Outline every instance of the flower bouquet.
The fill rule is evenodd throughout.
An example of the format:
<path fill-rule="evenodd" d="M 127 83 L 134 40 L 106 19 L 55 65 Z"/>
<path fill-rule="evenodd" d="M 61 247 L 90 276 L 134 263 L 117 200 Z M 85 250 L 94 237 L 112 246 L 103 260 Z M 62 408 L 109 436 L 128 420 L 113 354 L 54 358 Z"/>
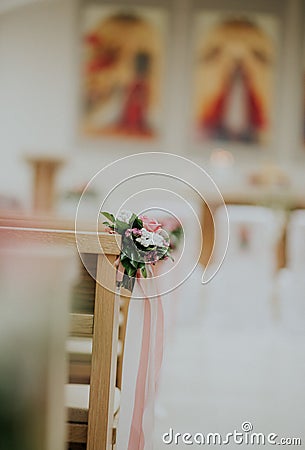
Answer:
<path fill-rule="evenodd" d="M 156 264 L 158 261 L 166 259 L 170 256 L 171 249 L 169 236 L 157 220 L 144 215 L 137 215 L 129 211 L 121 211 L 117 217 L 107 212 L 100 212 L 107 220 L 102 223 L 107 226 L 106 231 L 113 233 L 119 233 L 122 237 L 122 243 L 121 252 L 118 263 L 118 271 L 122 273 L 122 279 L 117 282 L 132 292 L 136 277 L 141 275 L 146 279 L 148 274 L 148 267 Z"/>

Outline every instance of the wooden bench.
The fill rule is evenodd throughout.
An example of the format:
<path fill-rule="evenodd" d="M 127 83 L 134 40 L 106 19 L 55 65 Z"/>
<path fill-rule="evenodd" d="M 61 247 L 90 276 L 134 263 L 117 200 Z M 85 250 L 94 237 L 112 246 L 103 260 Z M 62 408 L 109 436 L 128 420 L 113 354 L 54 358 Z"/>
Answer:
<path fill-rule="evenodd" d="M 90 385 L 71 385 L 67 386 L 68 414 L 68 441 L 72 443 L 86 443 L 87 450 L 106 450 L 111 449 L 114 441 L 115 415 L 118 409 L 119 391 L 116 391 L 117 367 L 117 356 L 120 302 L 119 294 L 116 290 L 116 273 L 114 262 L 120 252 L 120 241 L 118 236 L 101 233 L 97 234 L 93 232 L 80 232 L 78 236 L 78 249 L 81 254 L 92 255 L 96 258 L 96 277 L 99 282 L 95 282 L 95 288 L 94 309 L 92 314 L 71 314 L 71 335 L 92 339 L 92 348 Z M 32 244 L 42 242 L 47 245 L 60 245 L 76 248 L 76 239 L 74 231 L 39 228 L 16 227 L 16 221 L 11 221 L 7 219 L 0 219 L 0 234 L 2 239 L 13 241 L 16 245 L 28 242 Z M 18 225 L 24 224 L 18 220 Z"/>

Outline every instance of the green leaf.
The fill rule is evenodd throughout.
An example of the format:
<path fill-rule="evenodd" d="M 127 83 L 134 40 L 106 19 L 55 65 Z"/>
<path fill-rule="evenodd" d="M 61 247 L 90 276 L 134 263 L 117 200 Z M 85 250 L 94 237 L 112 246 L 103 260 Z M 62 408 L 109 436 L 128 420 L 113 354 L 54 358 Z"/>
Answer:
<path fill-rule="evenodd" d="M 115 222 L 115 218 L 114 215 L 107 212 L 101 212 L 99 213 L 105 216 L 105 217 L 113 223 Z"/>
<path fill-rule="evenodd" d="M 130 268 L 126 269 L 127 273 L 129 277 L 133 277 L 136 276 L 137 269 L 133 267 L 128 267 Z"/>
<path fill-rule="evenodd" d="M 124 259 L 123 261 L 121 258 L 121 262 L 123 266 L 124 267 L 126 272 L 129 277 L 132 277 L 136 275 L 137 268 L 136 268 L 131 264 L 129 259 Z"/>
<path fill-rule="evenodd" d="M 110 222 L 105 221 L 101 223 L 105 224 L 103 225 L 106 225 L 113 230 L 114 230 L 114 225 L 109 223 Z"/>
<path fill-rule="evenodd" d="M 128 228 L 129 228 L 129 224 L 125 222 L 118 220 L 116 220 L 115 223 L 115 229 L 119 234 L 123 235 Z"/>
<path fill-rule="evenodd" d="M 141 272 L 144 278 L 147 278 L 147 271 L 145 266 L 143 267 L 141 267 Z"/>
<path fill-rule="evenodd" d="M 132 227 L 135 228 L 142 229 L 143 227 L 143 223 L 141 219 L 140 219 L 136 216 L 132 223 Z"/>
<path fill-rule="evenodd" d="M 134 224 L 134 221 L 137 219 L 137 215 L 133 213 L 129 221 L 129 224 L 132 228 Z"/>
<path fill-rule="evenodd" d="M 128 275 L 124 274 L 122 284 L 122 286 L 132 292 L 134 286 L 135 280 L 135 278 L 133 277 L 128 277 Z"/>

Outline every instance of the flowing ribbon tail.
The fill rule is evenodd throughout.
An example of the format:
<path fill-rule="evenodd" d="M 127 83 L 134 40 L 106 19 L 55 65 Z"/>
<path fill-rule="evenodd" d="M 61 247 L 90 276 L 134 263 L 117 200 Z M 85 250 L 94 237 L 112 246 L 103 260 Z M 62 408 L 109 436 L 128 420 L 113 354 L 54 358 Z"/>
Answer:
<path fill-rule="evenodd" d="M 145 294 L 140 282 L 139 278 L 136 278 L 144 297 L 144 314 L 142 336 L 142 344 L 140 358 L 140 362 L 137 377 L 135 396 L 135 400 L 132 420 L 128 446 L 128 450 L 144 450 L 144 436 L 142 423 L 143 419 L 145 404 L 145 394 L 149 360 L 151 317 L 151 306 L 148 298 Z"/>
<path fill-rule="evenodd" d="M 155 354 L 155 388 L 157 392 L 157 389 L 163 358 L 164 336 L 164 313 L 163 308 L 162 301 L 159 295 L 157 301 L 158 302 L 157 309 L 157 321 L 156 338 L 155 349 L 156 347 Z"/>
<path fill-rule="evenodd" d="M 164 341 L 164 312 L 163 308 L 162 299 L 159 292 L 156 280 L 155 282 L 156 289 L 157 295 L 157 318 L 156 329 L 155 352 L 155 391 L 157 391 L 160 373 L 163 359 Z M 156 276 L 154 272 L 154 277 Z"/>
<path fill-rule="evenodd" d="M 120 260 L 120 257 L 118 257 L 115 262 L 115 266 L 117 270 L 116 277 L 116 281 L 120 283 L 122 282 L 124 274 L 124 270 L 125 270 Z"/>

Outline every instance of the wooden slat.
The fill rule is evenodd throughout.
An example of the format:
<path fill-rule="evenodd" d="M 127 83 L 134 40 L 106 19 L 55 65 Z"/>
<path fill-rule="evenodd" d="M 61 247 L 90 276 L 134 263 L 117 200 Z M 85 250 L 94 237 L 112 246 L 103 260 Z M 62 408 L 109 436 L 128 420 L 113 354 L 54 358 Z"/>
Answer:
<path fill-rule="evenodd" d="M 28 228 L 35 228 L 69 230 L 73 230 L 75 227 L 75 218 L 68 219 L 70 218 L 59 217 L 53 214 L 37 214 L 22 212 L 4 210 L 0 210 L 0 226 L 8 226 Z M 96 222 L 93 223 L 88 221 L 81 221 L 81 227 L 83 231 L 96 231 Z M 99 231 L 104 231 L 105 226 L 101 223 L 98 223 L 99 227 Z"/>
<path fill-rule="evenodd" d="M 95 322 L 93 340 L 90 394 L 89 405 L 88 430 L 87 450 L 110 450 L 112 443 L 112 435 L 115 385 L 117 356 L 116 354 L 118 335 L 119 300 L 113 291 L 106 289 L 100 284 L 96 284 L 95 311 Z M 111 286 L 115 289 L 115 271 L 112 269 L 115 261 L 115 256 L 109 256 L 99 255 L 97 267 L 97 280 L 103 280 L 105 286 Z"/>
<path fill-rule="evenodd" d="M 88 423 L 88 409 L 76 408 L 67 408 L 67 418 L 68 422 L 75 423 L 83 423 L 87 425 Z"/>
<path fill-rule="evenodd" d="M 68 423 L 68 442 L 75 443 L 86 443 L 87 441 L 88 427 L 86 424 L 82 424 Z"/>
<path fill-rule="evenodd" d="M 42 243 L 50 245 L 64 245 L 70 247 L 77 247 L 80 253 L 119 255 L 120 251 L 121 239 L 119 235 L 113 235 L 105 233 L 85 232 L 77 232 L 77 240 L 75 231 L 71 230 L 58 230 L 35 228 L 9 227 L 0 225 L 0 237 L 6 241 L 10 240 L 16 245 L 25 243 L 25 240 L 29 240 L 32 243 Z"/>
<path fill-rule="evenodd" d="M 72 336 L 91 337 L 92 337 L 93 333 L 93 329 L 94 317 L 92 314 L 70 314 L 70 333 Z"/>
<path fill-rule="evenodd" d="M 91 369 L 91 365 L 78 363 L 70 363 L 69 366 L 69 383 L 72 384 L 90 384 Z"/>
<path fill-rule="evenodd" d="M 121 237 L 118 235 L 112 235 L 105 233 L 99 233 L 89 232 L 85 233 L 81 232 L 77 232 L 77 240 L 78 248 L 81 253 L 88 253 L 99 254 L 103 253 L 109 255 L 119 255 L 120 253 Z"/>
<path fill-rule="evenodd" d="M 69 352 L 69 360 L 70 364 L 74 364 L 91 365 L 91 353 L 89 354 L 79 353 L 73 352 Z"/>
<path fill-rule="evenodd" d="M 72 298 L 72 308 L 71 312 L 75 313 L 79 313 L 94 314 L 95 283 L 96 275 L 97 255 L 87 254 L 81 254 L 82 260 L 80 263 L 80 270 L 78 282 L 74 285 L 73 289 Z M 85 264 L 84 266 L 82 262 Z"/>

